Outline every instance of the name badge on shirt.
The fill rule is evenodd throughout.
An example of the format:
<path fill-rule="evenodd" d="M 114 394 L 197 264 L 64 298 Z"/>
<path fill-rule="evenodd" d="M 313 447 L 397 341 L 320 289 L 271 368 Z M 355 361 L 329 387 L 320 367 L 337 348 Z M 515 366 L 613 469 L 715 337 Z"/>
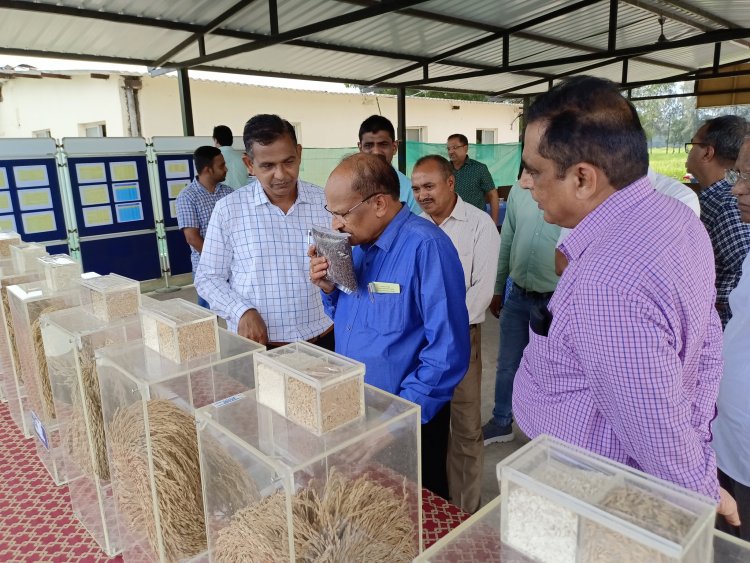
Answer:
<path fill-rule="evenodd" d="M 368 291 L 371 293 L 392 294 L 396 294 L 400 293 L 400 285 L 396 283 L 378 282 L 370 282 L 368 285 Z"/>

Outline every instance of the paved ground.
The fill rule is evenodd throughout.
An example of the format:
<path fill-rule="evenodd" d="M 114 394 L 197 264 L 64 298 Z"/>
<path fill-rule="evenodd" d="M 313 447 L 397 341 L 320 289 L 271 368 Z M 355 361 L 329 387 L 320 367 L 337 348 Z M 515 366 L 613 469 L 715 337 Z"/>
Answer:
<path fill-rule="evenodd" d="M 483 362 L 482 409 L 482 419 L 484 423 L 490 417 L 494 400 L 494 386 L 496 363 L 499 340 L 498 331 L 498 321 L 488 311 L 486 320 L 482 327 Z M 513 442 L 504 444 L 494 444 L 485 448 L 485 453 L 482 492 L 482 504 L 484 505 L 499 494 L 495 468 L 498 462 L 515 451 L 529 440 L 517 430 L 517 437 Z M 160 299 L 181 298 L 194 302 L 196 301 L 196 294 L 190 274 L 175 276 L 170 282 L 171 287 L 181 287 L 178 291 L 164 292 L 166 285 L 162 280 L 143 283 L 142 287 L 150 296 Z"/>

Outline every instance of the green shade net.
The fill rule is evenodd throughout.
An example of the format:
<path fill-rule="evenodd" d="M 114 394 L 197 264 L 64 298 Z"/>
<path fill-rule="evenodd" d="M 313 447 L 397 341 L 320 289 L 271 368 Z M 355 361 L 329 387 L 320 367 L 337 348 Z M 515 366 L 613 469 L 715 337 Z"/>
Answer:
<path fill-rule="evenodd" d="M 510 143 L 506 144 L 493 144 L 469 145 L 469 157 L 487 165 L 496 186 L 511 185 L 517 180 L 521 159 L 521 143 Z M 303 148 L 300 175 L 302 179 L 317 185 L 324 186 L 329 175 L 342 158 L 358 151 L 357 147 L 347 147 L 343 148 Z M 432 143 L 406 142 L 407 166 L 407 176 L 409 176 L 416 160 L 425 155 L 434 154 L 446 156 L 445 143 Z M 397 167 L 397 155 L 392 163 Z"/>

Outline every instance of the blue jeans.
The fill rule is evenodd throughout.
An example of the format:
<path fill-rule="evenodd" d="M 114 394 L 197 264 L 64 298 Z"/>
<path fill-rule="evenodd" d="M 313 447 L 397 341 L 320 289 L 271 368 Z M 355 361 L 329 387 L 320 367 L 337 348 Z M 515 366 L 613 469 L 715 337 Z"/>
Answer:
<path fill-rule="evenodd" d="M 198 305 L 205 308 L 210 310 L 210 306 L 209 303 L 198 294 L 197 293 L 197 289 L 196 287 L 197 303 Z M 195 278 L 195 274 L 193 274 L 193 282 Z"/>
<path fill-rule="evenodd" d="M 493 418 L 496 424 L 503 426 L 511 424 L 512 420 L 512 398 L 514 378 L 520 364 L 524 350 L 529 341 L 529 323 L 532 312 L 546 307 L 549 302 L 549 298 L 530 297 L 523 294 L 514 285 L 507 293 L 500 316 L 499 344 L 495 388 L 495 402 L 493 412 Z"/>

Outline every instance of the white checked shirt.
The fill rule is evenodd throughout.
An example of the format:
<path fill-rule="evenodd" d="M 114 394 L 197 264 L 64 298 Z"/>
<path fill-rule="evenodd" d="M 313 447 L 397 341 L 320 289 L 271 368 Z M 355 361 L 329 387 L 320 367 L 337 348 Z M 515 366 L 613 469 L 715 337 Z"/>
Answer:
<path fill-rule="evenodd" d="M 217 202 L 207 230 L 200 262 L 194 281 L 199 294 L 211 304 L 211 309 L 227 320 L 228 330 L 236 332 L 240 318 L 249 309 L 256 309 L 266 323 L 270 342 L 291 342 L 297 340 L 308 340 L 321 334 L 331 326 L 331 321 L 324 311 L 319 290 L 309 282 L 308 231 L 313 225 L 329 225 L 332 219 L 324 207 L 325 200 L 322 188 L 298 179 L 298 198 L 286 215 L 270 202 L 259 182 L 255 181 Z"/>

